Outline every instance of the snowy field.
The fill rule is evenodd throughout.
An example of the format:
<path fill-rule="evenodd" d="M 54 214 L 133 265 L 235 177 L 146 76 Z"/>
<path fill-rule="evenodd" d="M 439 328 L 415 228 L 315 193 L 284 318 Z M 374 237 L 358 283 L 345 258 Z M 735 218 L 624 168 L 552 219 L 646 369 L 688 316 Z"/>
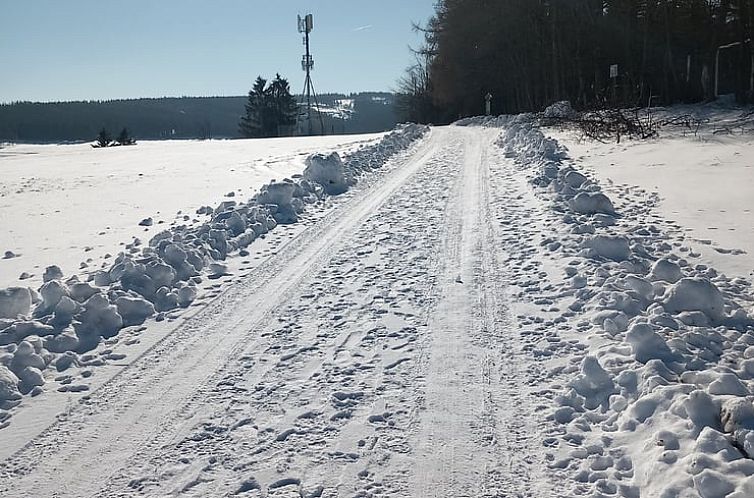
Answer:
<path fill-rule="evenodd" d="M 497 497 L 750 498 L 754 495 L 754 292 L 751 279 L 751 142 L 746 135 L 697 141 L 680 136 L 616 145 L 579 142 L 568 133 L 547 137 L 531 115 L 472 119 L 447 127 L 406 126 L 364 145 L 343 156 L 285 151 L 274 157 L 300 158 L 291 180 L 264 183 L 257 194 L 195 202 L 213 206 L 172 225 L 177 209 L 139 212 L 127 226 L 151 215 L 156 227 L 138 244 L 131 243 L 86 282 L 51 268 L 39 293 L 17 288 L 0 292 L 0 432 L 0 496 L 216 496 L 324 498 L 347 497 Z M 247 186 L 246 180 L 221 185 L 220 196 Z"/>
<path fill-rule="evenodd" d="M 13 145 L 0 150 L 0 287 L 16 285 L 40 286 L 45 266 L 58 265 L 67 276 L 84 269 L 99 268 L 106 254 L 114 256 L 136 237 L 146 241 L 156 233 L 188 216 L 194 220 L 197 208 L 206 205 L 215 206 L 232 195 L 245 200 L 266 183 L 274 179 L 282 179 L 303 171 L 305 156 L 314 151 L 345 151 L 379 138 L 382 134 L 251 140 L 170 141 L 144 141 L 133 147 L 94 149 L 87 144 L 71 145 Z M 138 225 L 145 218 L 152 218 L 154 225 L 147 227 Z M 2 258 L 8 250 L 18 257 Z"/>
<path fill-rule="evenodd" d="M 689 242 L 701 256 L 702 261 L 731 276 L 754 277 L 754 138 L 750 135 L 714 135 L 706 132 L 697 137 L 679 135 L 644 141 L 625 141 L 621 144 L 582 140 L 573 132 L 556 132 L 550 134 L 568 148 L 570 155 L 612 191 L 628 186 L 640 186 L 650 195 L 659 195 L 659 211 L 667 219 L 676 221 L 681 229 L 687 232 Z"/>

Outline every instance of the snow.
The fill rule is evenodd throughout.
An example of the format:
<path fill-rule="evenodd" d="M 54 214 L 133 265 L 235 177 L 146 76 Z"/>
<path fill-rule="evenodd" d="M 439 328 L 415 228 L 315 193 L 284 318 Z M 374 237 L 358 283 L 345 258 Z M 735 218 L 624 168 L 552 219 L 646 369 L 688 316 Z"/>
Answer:
<path fill-rule="evenodd" d="M 332 195 L 338 195 L 344 192 L 348 189 L 348 185 L 345 176 L 343 164 L 338 154 L 334 152 L 326 155 L 322 154 L 315 154 L 308 157 L 306 161 L 306 168 L 303 173 L 303 177 L 308 180 L 323 185 L 327 194 Z"/>
<path fill-rule="evenodd" d="M 753 299 L 750 281 L 737 277 L 749 274 L 736 270 L 736 265 L 716 257 L 703 257 L 687 241 L 687 230 L 694 237 L 701 237 L 700 221 L 712 223 L 709 216 L 674 216 L 671 221 L 668 205 L 684 202 L 703 210 L 725 205 L 726 222 L 734 233 L 747 226 L 751 179 L 741 177 L 742 183 L 731 188 L 731 196 L 721 195 L 730 179 L 716 180 L 705 195 L 698 194 L 706 176 L 698 156 L 692 161 L 683 146 L 697 151 L 705 147 L 678 136 L 675 143 L 625 144 L 619 148 L 586 142 L 566 149 L 544 137 L 529 116 L 506 120 L 501 143 L 527 174 L 539 197 L 551 201 L 554 218 L 550 223 L 594 227 L 596 236 L 585 230 L 570 230 L 570 235 L 548 238 L 546 247 L 572 258 L 566 274 L 574 278 L 585 272 L 587 278 L 575 286 L 569 312 L 560 317 L 575 326 L 573 337 L 587 347 L 580 374 L 563 390 L 554 383 L 556 408 L 552 410 L 553 436 L 567 443 L 551 455 L 553 473 L 574 483 L 563 495 L 580 494 L 635 496 L 689 496 L 698 497 L 750 496 L 754 485 L 754 464 L 742 450 L 754 439 L 744 427 L 749 422 L 754 384 L 743 352 L 753 342 L 754 316 L 746 307 Z M 616 210 L 611 222 L 594 222 L 597 215 L 573 202 L 581 190 L 608 195 Z M 620 168 L 592 166 L 580 172 L 594 180 L 565 181 L 570 170 L 597 156 L 603 162 L 622 163 Z M 733 179 L 748 166 L 742 156 L 727 163 Z M 648 173 L 646 163 L 663 156 L 668 162 Z M 733 272 L 727 277 L 715 270 L 713 265 L 720 262 Z M 646 194 L 647 185 L 659 185 L 657 197 Z M 727 154 L 725 145 L 706 154 Z M 637 161 L 637 149 L 643 149 L 647 159 Z M 725 239 L 715 238 L 705 244 L 715 247 Z M 732 247 L 746 247 L 746 235 Z M 570 371 L 560 365 L 554 372 Z M 609 180 L 618 176 L 619 186 Z"/>
<path fill-rule="evenodd" d="M 109 254 L 114 255 L 136 237 L 145 240 L 172 224 L 196 219 L 195 210 L 204 204 L 215 204 L 227 193 L 248 197 L 266 183 L 302 172 L 304 159 L 312 151 L 349 151 L 378 139 L 384 134 L 357 135 L 248 140 L 171 141 L 141 141 L 137 146 L 94 149 L 87 144 L 71 145 L 13 145 L 0 150 L 0 225 L 0 252 L 12 251 L 17 257 L 0 260 L 0 288 L 12 285 L 37 286 L 41 283 L 41 274 L 48 265 L 58 265 L 67 276 L 84 268 L 97 268 Z M 18 280 L 23 271 L 32 274 L 28 279 Z"/>
<path fill-rule="evenodd" d="M 573 118 L 577 116 L 576 112 L 569 101 L 559 101 L 549 106 L 544 110 L 543 115 L 546 118 L 553 118 L 566 119 Z"/>
<path fill-rule="evenodd" d="M 741 276 L 751 278 L 754 273 L 754 231 L 747 227 L 754 227 L 754 142 L 749 135 L 725 135 L 706 133 L 698 136 L 677 134 L 663 134 L 660 139 L 644 141 L 624 141 L 620 144 L 578 140 L 579 136 L 573 132 L 547 130 L 549 135 L 558 139 L 568 150 L 570 155 L 582 165 L 585 172 L 592 174 L 612 192 L 631 186 L 642 187 L 647 199 L 657 197 L 659 213 L 663 218 L 677 223 L 678 229 L 684 230 L 694 250 L 702 255 L 701 260 L 730 276 Z"/>
<path fill-rule="evenodd" d="M 426 127 L 406 126 L 386 135 L 379 143 L 353 152 L 345 164 L 336 153 L 311 155 L 303 162 L 310 166 L 324 164 L 318 175 L 293 175 L 295 179 L 273 180 L 263 186 L 248 202 L 224 201 L 215 208 L 200 208 L 209 220 L 174 226 L 157 234 L 145 245 L 134 243 L 95 274 L 71 275 L 65 281 L 63 271 L 55 265 L 45 269 L 38 299 L 32 300 L 33 288 L 8 288 L 0 293 L 0 318 L 6 319 L 0 324 L 0 346 L 8 356 L 0 358 L 17 378 L 21 394 L 39 395 L 46 382 L 44 371 L 53 368 L 63 372 L 75 364 L 103 364 L 103 358 L 92 362 L 93 351 L 120 333 L 122 329 L 140 325 L 156 314 L 156 321 L 164 320 L 169 312 L 190 306 L 199 294 L 197 287 L 205 278 L 213 280 L 232 275 L 229 264 L 225 261 L 232 253 L 249 255 L 245 248 L 277 227 L 278 223 L 295 223 L 306 210 L 315 207 L 322 211 L 326 195 L 343 194 L 343 189 L 334 189 L 328 168 L 334 164 L 341 179 L 348 172 L 351 185 L 370 168 L 379 168 L 394 155 L 410 145 L 427 131 Z M 89 390 L 87 385 L 70 386 L 68 381 L 57 390 L 64 392 Z M 114 355 L 105 348 L 105 358 L 120 360 L 124 355 Z M 4 421 L 10 415 L 3 412 Z"/>
<path fill-rule="evenodd" d="M 10 319 L 29 314 L 31 306 L 31 294 L 28 288 L 18 287 L 13 287 L 0 290 L 0 318 Z"/>
<path fill-rule="evenodd" d="M 128 244 L 90 279 L 49 267 L 40 290 L 23 296 L 22 315 L 0 321 L 0 457 L 7 472 L 0 474 L 0 492 L 5 496 L 100 494 L 104 495 L 397 496 L 567 496 L 750 497 L 754 491 L 754 294 L 749 274 L 733 268 L 751 255 L 724 251 L 721 239 L 702 242 L 697 230 L 670 216 L 666 192 L 650 193 L 646 175 L 621 185 L 605 178 L 569 145 L 540 130 L 535 115 L 471 118 L 449 127 L 404 126 L 374 144 L 345 154 L 310 150 L 293 174 L 263 183 L 249 196 L 222 196 L 195 204 L 196 219 L 161 227 L 156 213 L 144 213 L 156 222 L 148 237 Z M 729 215 L 739 233 L 746 215 Z M 641 144 L 627 143 L 626 157 Z"/>

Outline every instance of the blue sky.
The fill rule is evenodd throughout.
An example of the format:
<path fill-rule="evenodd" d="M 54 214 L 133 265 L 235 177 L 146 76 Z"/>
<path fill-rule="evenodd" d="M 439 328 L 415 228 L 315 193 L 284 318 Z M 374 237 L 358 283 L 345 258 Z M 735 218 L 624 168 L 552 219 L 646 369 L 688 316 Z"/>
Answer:
<path fill-rule="evenodd" d="M 288 78 L 294 91 L 301 92 L 305 78 L 299 63 L 303 54 L 302 38 L 296 31 L 296 14 L 312 12 L 316 19 L 311 41 L 315 62 L 314 81 L 317 92 L 343 92 L 392 89 L 396 80 L 412 60 L 408 47 L 419 45 L 420 36 L 411 31 L 411 21 L 425 22 L 432 13 L 434 0 L 214 0 L 132 0 L 106 2 L 89 0 L 0 0 L 0 102 L 23 100 L 41 101 L 78 100 L 171 96 L 241 95 L 246 93 L 257 75 L 273 76 L 276 71 Z"/>

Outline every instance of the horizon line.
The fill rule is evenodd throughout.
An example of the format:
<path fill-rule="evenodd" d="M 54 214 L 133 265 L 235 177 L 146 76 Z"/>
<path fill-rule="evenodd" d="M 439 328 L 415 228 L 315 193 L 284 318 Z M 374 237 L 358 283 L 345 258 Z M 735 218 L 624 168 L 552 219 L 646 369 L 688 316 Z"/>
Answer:
<path fill-rule="evenodd" d="M 247 97 L 249 93 L 238 95 L 182 95 L 178 96 L 174 95 L 127 97 L 99 98 L 87 99 L 55 100 L 24 100 L 24 99 L 4 101 L 0 101 L 0 105 L 31 104 L 52 104 L 75 103 L 98 103 L 124 101 L 171 99 L 232 98 Z M 329 91 L 318 93 L 318 95 L 331 95 L 335 94 L 348 96 L 349 95 L 365 93 L 381 93 L 396 94 L 397 92 L 393 90 L 359 90 L 350 92 L 334 91 Z M 303 93 L 292 93 L 293 96 L 299 96 L 304 95 Z"/>

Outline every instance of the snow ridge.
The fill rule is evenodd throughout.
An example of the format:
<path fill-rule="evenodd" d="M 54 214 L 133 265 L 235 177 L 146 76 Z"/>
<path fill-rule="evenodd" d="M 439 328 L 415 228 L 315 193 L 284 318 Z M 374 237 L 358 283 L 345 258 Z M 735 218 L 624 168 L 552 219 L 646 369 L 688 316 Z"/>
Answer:
<path fill-rule="evenodd" d="M 116 336 L 122 328 L 142 324 L 149 319 L 164 320 L 171 310 L 188 307 L 198 296 L 197 286 L 204 278 L 215 279 L 227 274 L 226 257 L 248 255 L 246 248 L 255 240 L 281 224 L 295 223 L 309 207 L 322 208 L 326 196 L 342 194 L 364 174 L 383 165 L 393 156 L 409 147 L 430 129 L 424 125 L 400 125 L 375 145 L 359 149 L 342 161 L 336 153 L 326 155 L 315 154 L 306 159 L 307 168 L 302 175 L 265 185 L 246 204 L 227 199 L 216 207 L 203 206 L 196 212 L 210 217 L 207 221 L 196 225 L 181 225 L 157 234 L 144 247 L 138 239 L 117 256 L 110 268 L 93 274 L 83 283 L 76 274 L 66 280 L 57 266 L 48 267 L 40 290 L 16 286 L 0 291 L 0 430 L 10 424 L 11 409 L 19 404 L 23 396 L 40 394 L 52 368 L 61 373 L 71 366 L 95 366 L 122 359 L 122 355 L 88 355 L 102 340 Z M 63 381 L 58 390 L 85 390 L 87 386 L 72 385 Z"/>
<path fill-rule="evenodd" d="M 743 279 L 730 279 L 711 268 L 689 262 L 695 255 L 671 236 L 661 220 L 653 220 L 651 208 L 656 200 L 640 191 L 626 190 L 617 201 L 606 196 L 597 183 L 578 171 L 570 162 L 566 150 L 538 130 L 531 116 L 495 118 L 504 128 L 498 144 L 527 176 L 536 194 L 550 203 L 552 228 L 540 243 L 565 273 L 549 303 L 567 308 L 555 320 L 543 324 L 571 336 L 568 358 L 556 342 L 532 350 L 554 382 L 541 392 L 551 399 L 549 436 L 544 439 L 550 468 L 560 482 L 571 481 L 573 487 L 563 495 L 595 496 L 734 497 L 754 496 L 754 314 L 742 306 L 752 302 L 750 283 Z"/>

